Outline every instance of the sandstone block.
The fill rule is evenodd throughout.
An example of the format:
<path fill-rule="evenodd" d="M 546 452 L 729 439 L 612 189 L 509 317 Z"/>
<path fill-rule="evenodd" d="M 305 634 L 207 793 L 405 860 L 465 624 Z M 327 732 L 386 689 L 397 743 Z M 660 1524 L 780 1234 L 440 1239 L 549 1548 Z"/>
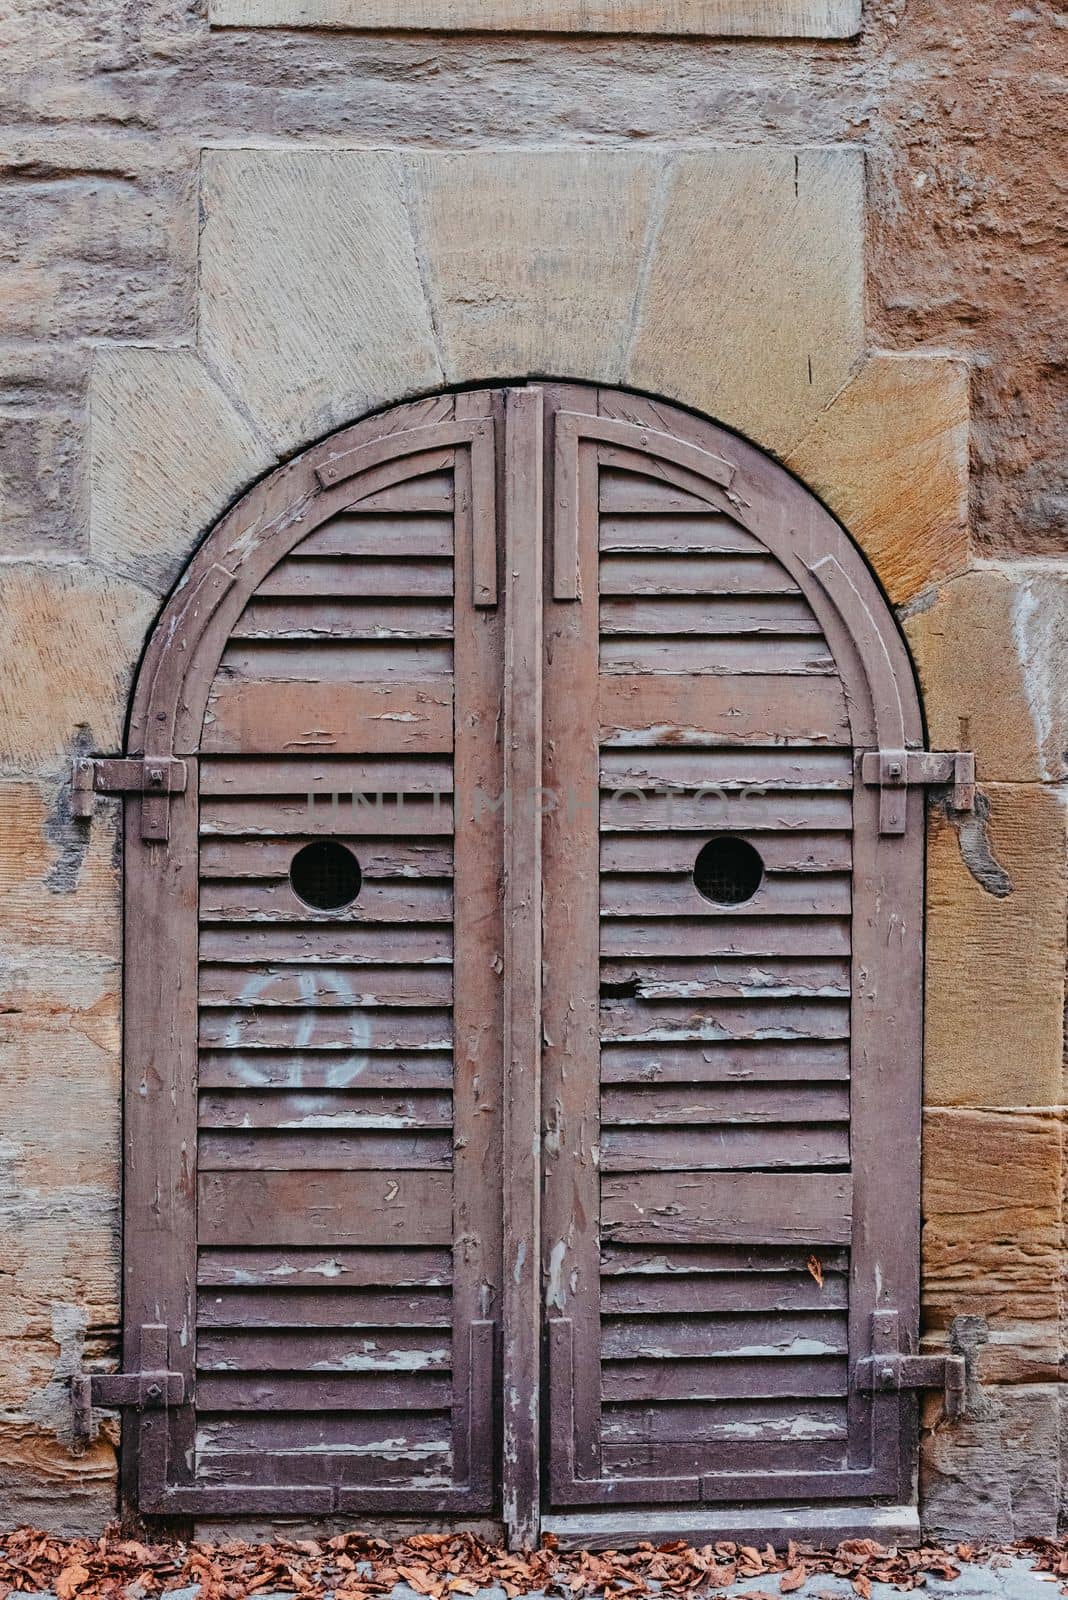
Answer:
<path fill-rule="evenodd" d="M 222 150 L 204 156 L 202 198 L 204 217 L 200 261 L 200 340 L 209 362 L 282 453 L 363 415 L 374 406 L 438 387 L 443 382 L 407 211 L 401 158 L 393 152 Z"/>
<path fill-rule="evenodd" d="M 73 86 L 52 79 L 53 111 L 63 110 L 43 127 L 28 106 L 6 142 L 0 216 L 4 248 L 0 263 L 0 319 L 6 336 L 56 344 L 96 338 L 137 339 L 174 337 L 187 321 L 189 276 L 180 259 L 191 260 L 195 238 L 195 197 L 190 184 L 188 152 L 165 140 L 140 138 L 129 124 L 108 129 L 104 107 L 88 91 L 79 111 L 69 96 Z M 69 44 L 46 27 L 34 44 L 27 40 L 27 65 L 58 64 Z M 25 38 L 32 7 L 18 6 L 6 40 L 10 65 L 12 49 Z M 74 73 L 83 86 L 94 75 Z"/>
<path fill-rule="evenodd" d="M 662 162 L 642 154 L 579 151 L 471 153 L 417 156 L 410 163 L 413 214 L 440 337 L 447 380 L 456 383 L 538 373 L 612 383 L 621 374 L 649 223 L 651 200 Z"/>
<path fill-rule="evenodd" d="M 118 974 L 101 972 L 82 1011 L 72 998 L 63 1006 L 61 981 L 54 992 L 38 999 L 16 988 L 6 999 L 0 1021 L 0 1068 L 5 1086 L 4 1161 L 6 1180 L 29 1193 L 72 1185 L 118 1192 L 118 1152 L 121 1088 Z"/>
<path fill-rule="evenodd" d="M 782 150 L 753 147 L 680 156 L 672 163 L 662 217 L 654 237 L 646 285 L 639 299 L 635 334 L 625 382 L 686 402 L 778 453 L 789 451 L 848 380 L 861 357 L 863 342 L 863 158 L 858 148 Z"/>
<path fill-rule="evenodd" d="M 980 1414 L 935 1427 L 922 1441 L 920 1482 L 922 1527 L 929 1538 L 942 1540 L 977 1539 L 996 1541 L 1026 1536 L 1056 1536 L 1059 1487 L 1058 1388 L 1052 1385 L 1001 1388 L 988 1393 Z"/>
<path fill-rule="evenodd" d="M 1061 1101 L 1068 888 L 1065 792 L 1037 785 L 984 785 L 976 815 L 950 822 L 943 811 L 932 809 L 928 841 L 924 1100 L 931 1105 L 1049 1107 Z"/>
<path fill-rule="evenodd" d="M 867 555 L 893 603 L 908 601 L 936 580 L 964 569 L 968 560 L 968 370 L 962 361 L 940 355 L 904 356 L 878 352 L 869 357 L 808 433 L 789 453 L 786 463 L 826 501 Z"/>
<path fill-rule="evenodd" d="M 1068 676 L 1063 669 L 1068 645 L 1068 566 L 1022 561 L 985 564 L 942 585 L 908 610 L 903 621 L 922 685 L 932 746 L 956 748 L 962 743 L 976 750 L 980 781 L 1059 781 L 1068 776 Z"/>
<path fill-rule="evenodd" d="M 201 536 L 235 496 L 275 459 L 273 451 L 192 351 L 119 347 L 97 349 L 94 362 L 91 397 L 92 429 L 91 549 L 99 564 L 134 579 L 161 594 L 173 585 Z"/>
<path fill-rule="evenodd" d="M 1058 1116 L 979 1110 L 944 1109 L 927 1111 L 924 1124 L 923 1235 L 923 1294 L 925 1315 L 933 1326 L 945 1326 L 953 1314 L 977 1314 L 988 1318 L 994 1331 L 1006 1324 L 1042 1324 L 1057 1319 L 1060 1264 L 1062 1129 Z"/>
<path fill-rule="evenodd" d="M 66 1445 L 26 1420 L 0 1418 L 0 1504 L 4 1509 L 4 1523 L 12 1528 L 22 1524 L 42 1527 L 59 1536 L 99 1535 L 116 1513 L 117 1465 L 114 1446 L 105 1436 L 98 1439 L 85 1455 L 72 1456 Z"/>
<path fill-rule="evenodd" d="M 978 1381 L 983 1385 L 1008 1385 L 1026 1383 L 1056 1383 L 1060 1378 L 1061 1354 L 1059 1325 L 1054 1319 L 1029 1323 L 1010 1323 L 991 1328 L 989 1341 L 980 1348 L 977 1366 Z"/>
<path fill-rule="evenodd" d="M 0 961 L 6 969 L 6 989 L 23 982 L 21 972 L 42 991 L 49 983 L 74 984 L 72 962 L 96 972 L 103 963 L 116 969 L 121 957 L 121 899 L 117 858 L 120 803 L 98 798 L 92 826 L 70 817 L 69 790 L 64 778 L 47 783 L 0 782 Z"/>
<path fill-rule="evenodd" d="M 109 1191 L 72 1184 L 49 1188 L 33 1185 L 18 1193 L 0 1179 L 0 1244 L 4 1249 L 5 1273 L 10 1271 L 13 1281 L 0 1299 L 0 1345 L 11 1358 L 0 1363 L 0 1411 L 18 1409 L 36 1411 L 42 1423 L 62 1432 L 69 1424 L 69 1398 L 47 1397 L 52 1410 L 47 1417 L 39 1403 L 62 1361 L 84 1353 L 95 1360 L 114 1357 L 118 1350 L 119 1294 L 119 1204 L 117 1184 Z"/>
<path fill-rule="evenodd" d="M 0 680 L 0 767 L 19 772 L 59 772 L 75 748 L 119 749 L 128 693 L 145 636 L 157 606 L 156 597 L 138 585 L 83 565 L 28 562 L 0 566 L 0 658 L 5 664 Z"/>
<path fill-rule="evenodd" d="M 577 31 L 583 33 L 663 33 L 675 35 L 810 37 L 828 38 L 849 37 L 860 27 L 860 0 L 752 0 L 740 5 L 737 0 L 542 0 L 536 11 L 521 0 L 373 0 L 209 0 L 209 20 L 220 27 L 295 26 L 330 28 L 476 29 L 480 31 Z"/>
<path fill-rule="evenodd" d="M 85 485 L 88 459 L 85 401 L 87 353 L 54 346 L 18 344 L 0 349 L 0 556 L 86 555 L 88 544 Z"/>

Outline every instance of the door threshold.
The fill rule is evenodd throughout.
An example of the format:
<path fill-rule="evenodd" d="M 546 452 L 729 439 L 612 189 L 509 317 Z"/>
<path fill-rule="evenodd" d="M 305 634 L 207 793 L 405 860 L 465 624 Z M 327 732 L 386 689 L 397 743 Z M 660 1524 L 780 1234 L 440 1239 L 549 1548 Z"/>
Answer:
<path fill-rule="evenodd" d="M 912 1546 L 920 1543 L 920 1524 L 917 1506 L 856 1504 L 816 1507 L 768 1504 L 757 1507 L 680 1507 L 675 1511 L 622 1510 L 609 1513 L 573 1513 L 543 1516 L 541 1531 L 555 1535 L 562 1549 L 607 1549 L 650 1541 L 683 1540 L 696 1547 L 722 1540 L 783 1548 L 790 1540 L 825 1547 L 853 1538 L 872 1538 L 882 1544 Z"/>

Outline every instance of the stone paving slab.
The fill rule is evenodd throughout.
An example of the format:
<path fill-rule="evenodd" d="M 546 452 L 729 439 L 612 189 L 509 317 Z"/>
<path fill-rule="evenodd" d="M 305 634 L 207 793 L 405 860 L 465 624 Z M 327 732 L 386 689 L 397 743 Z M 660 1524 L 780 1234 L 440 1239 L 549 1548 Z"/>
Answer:
<path fill-rule="evenodd" d="M 963 1565 L 959 1580 L 946 1580 L 929 1575 L 922 1589 L 911 1593 L 930 1596 L 932 1600 L 1051 1600 L 1060 1593 L 1057 1581 L 1052 1575 L 1036 1573 L 1026 1559 L 996 1556 L 990 1564 Z M 790 1600 L 857 1600 L 850 1579 L 828 1574 L 815 1574 L 790 1596 Z M 778 1594 L 778 1574 L 769 1574 L 739 1581 L 713 1593 L 739 1600 L 752 1593 Z M 872 1583 L 871 1600 L 902 1600 L 909 1592 L 884 1583 Z M 426 1600 L 404 1584 L 398 1585 L 382 1600 Z M 199 1600 L 199 1585 L 169 1591 L 165 1600 Z M 481 1588 L 471 1600 L 508 1600 L 502 1587 Z M 257 1592 L 256 1600 L 299 1600 L 298 1596 L 285 1592 Z M 535 1590 L 522 1600 L 559 1600 Z M 57 1600 L 53 1594 L 47 1592 L 26 1596 L 24 1600 Z"/>

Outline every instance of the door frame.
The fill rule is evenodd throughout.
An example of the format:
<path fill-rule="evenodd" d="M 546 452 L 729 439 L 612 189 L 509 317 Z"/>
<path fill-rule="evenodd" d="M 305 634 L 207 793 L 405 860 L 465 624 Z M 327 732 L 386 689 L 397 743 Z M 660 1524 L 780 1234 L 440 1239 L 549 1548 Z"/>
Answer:
<path fill-rule="evenodd" d="M 541 850 L 542 608 L 579 604 L 570 535 L 589 498 L 579 456 L 584 442 L 667 460 L 680 473 L 708 477 L 775 540 L 825 627 L 850 695 L 857 753 L 923 748 L 922 716 L 911 661 L 884 597 L 858 548 L 815 496 L 768 456 L 726 430 L 669 404 L 594 386 L 534 382 L 505 389 L 501 408 L 480 400 L 465 409 L 452 393 L 388 409 L 330 436 L 253 487 L 208 533 L 154 626 L 132 697 L 125 752 L 132 757 L 181 758 L 189 768 L 186 789 L 169 797 L 170 842 L 164 847 L 143 837 L 138 800 L 126 803 L 125 850 L 123 1355 L 126 1371 L 138 1370 L 145 1331 L 194 1325 L 194 1291 L 180 1262 L 195 1231 L 196 1032 L 197 752 L 207 695 L 229 633 L 250 593 L 279 558 L 351 499 L 354 478 L 384 487 L 415 464 L 462 456 L 470 463 L 474 601 L 485 605 L 497 574 L 497 503 L 502 503 L 505 546 L 504 603 L 515 616 L 505 664 L 506 794 L 531 797 L 510 816 L 506 842 L 506 1068 L 522 1092 L 505 1096 L 504 1157 L 530 1180 L 505 1187 L 502 1503 L 513 1543 L 531 1542 L 545 1524 L 541 1509 L 540 1344 L 543 1334 L 539 1145 L 541 1137 Z M 871 1065 L 865 1121 L 874 1126 L 892 1111 L 912 1156 L 907 1171 L 858 1156 L 854 1166 L 870 1214 L 891 1206 L 902 1220 L 884 1282 L 910 1349 L 918 1337 L 920 1108 L 922 1005 L 902 1013 L 901 991 L 922 995 L 923 798 L 915 785 L 906 794 L 910 856 L 898 983 L 882 994 L 853 994 L 854 1039 L 912 1063 L 908 1101 L 877 1087 L 887 1076 Z M 266 1497 L 256 1490 L 196 1491 L 194 1496 L 168 1490 L 168 1464 L 192 1449 L 191 1409 L 174 1414 L 149 1410 L 127 1414 L 123 1436 L 122 1488 L 125 1504 L 153 1516 L 257 1511 Z M 879 833 L 879 793 L 859 782 L 854 883 L 884 883 L 902 841 Z M 913 1449 L 907 1399 L 885 1396 L 868 1403 L 897 1437 L 895 1484 L 856 1488 L 857 1495 L 906 1493 Z M 162 1358 L 193 1387 L 192 1340 L 172 1336 Z M 873 922 L 857 930 L 872 953 L 886 943 L 887 926 Z M 567 414 L 545 449 L 544 401 Z M 177 1122 L 179 1134 L 161 1147 L 155 1133 L 161 1115 Z M 625 403 L 626 415 L 602 415 L 606 396 Z M 272 1490 L 270 1511 L 284 1512 L 285 1490 Z M 300 1512 L 325 1512 L 300 1491 Z"/>

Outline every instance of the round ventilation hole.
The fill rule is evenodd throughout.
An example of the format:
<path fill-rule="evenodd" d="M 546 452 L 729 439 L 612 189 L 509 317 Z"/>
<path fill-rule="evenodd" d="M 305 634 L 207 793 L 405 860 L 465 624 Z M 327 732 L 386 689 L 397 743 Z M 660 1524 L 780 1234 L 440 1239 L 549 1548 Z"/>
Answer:
<path fill-rule="evenodd" d="M 318 910 L 337 910 L 348 906 L 358 897 L 362 883 L 362 873 L 358 860 L 351 850 L 334 840 L 319 840 L 302 847 L 293 858 L 290 868 L 290 882 L 295 894 L 306 904 Z"/>
<path fill-rule="evenodd" d="M 693 873 L 695 886 L 703 897 L 716 904 L 737 905 L 752 899 L 761 886 L 764 875 L 764 863 L 758 851 L 746 841 L 732 836 L 719 836 L 705 843 L 697 855 Z"/>

